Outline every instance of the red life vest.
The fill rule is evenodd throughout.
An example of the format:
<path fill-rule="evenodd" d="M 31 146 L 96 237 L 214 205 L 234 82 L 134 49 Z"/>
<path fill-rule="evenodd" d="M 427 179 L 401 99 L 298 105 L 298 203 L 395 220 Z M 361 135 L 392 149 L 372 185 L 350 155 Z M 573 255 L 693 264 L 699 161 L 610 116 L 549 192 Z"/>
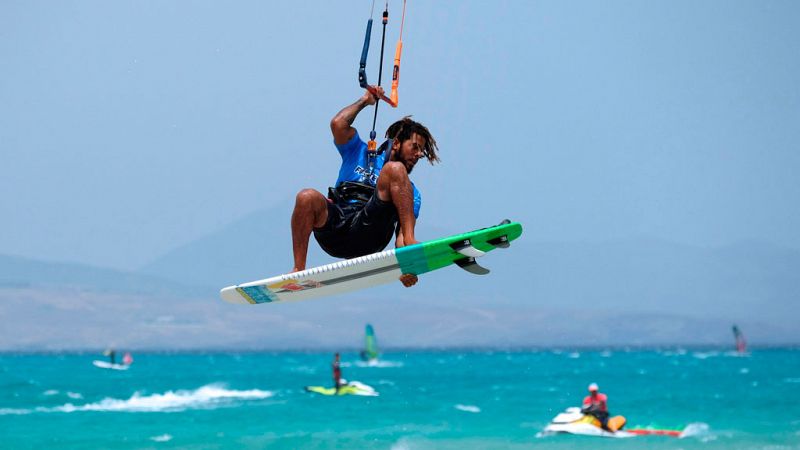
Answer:
<path fill-rule="evenodd" d="M 597 395 L 593 397 L 592 395 L 586 396 L 583 401 L 583 407 L 585 408 L 591 405 L 596 411 L 608 412 L 607 403 L 607 396 L 601 393 L 597 393 Z"/>

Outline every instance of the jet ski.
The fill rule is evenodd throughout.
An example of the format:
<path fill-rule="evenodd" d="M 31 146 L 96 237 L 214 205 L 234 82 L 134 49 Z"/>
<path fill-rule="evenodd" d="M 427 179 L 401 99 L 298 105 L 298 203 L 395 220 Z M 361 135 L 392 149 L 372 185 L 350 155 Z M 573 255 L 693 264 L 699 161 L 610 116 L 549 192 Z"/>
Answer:
<path fill-rule="evenodd" d="M 128 370 L 130 364 L 116 364 L 105 361 L 95 360 L 91 363 L 96 367 L 104 369 L 121 370 Z"/>
<path fill-rule="evenodd" d="M 359 396 L 377 396 L 380 394 L 370 386 L 369 386 L 358 381 L 353 381 L 347 382 L 342 379 L 343 383 L 338 390 L 338 393 L 334 387 L 316 386 L 306 386 L 305 391 L 328 396 L 356 395 Z"/>
<path fill-rule="evenodd" d="M 576 407 L 570 407 L 563 412 L 558 414 L 544 429 L 544 434 L 554 434 L 563 433 L 603 437 L 631 437 L 636 435 L 621 430 L 625 426 L 626 419 L 622 416 L 616 416 L 608 418 L 608 430 L 602 428 L 599 420 L 591 415 L 583 414 L 580 408 Z"/>
<path fill-rule="evenodd" d="M 622 430 L 626 422 L 625 416 L 614 416 L 609 418 L 607 423 L 608 429 L 603 429 L 599 420 L 593 416 L 582 413 L 580 408 L 576 407 L 571 407 L 559 414 L 544 428 L 543 435 L 559 434 L 563 433 L 581 435 L 601 437 L 624 438 L 646 435 L 657 435 L 677 437 L 681 437 L 681 431 L 677 430 L 651 429 L 647 428 Z"/>
<path fill-rule="evenodd" d="M 122 364 L 114 363 L 114 359 L 113 356 L 115 353 L 112 348 L 102 353 L 106 356 L 110 356 L 112 362 L 97 360 L 95 360 L 91 363 L 96 367 L 104 369 L 121 370 L 127 370 L 133 362 L 133 358 L 130 352 L 125 352 L 123 359 Z"/>

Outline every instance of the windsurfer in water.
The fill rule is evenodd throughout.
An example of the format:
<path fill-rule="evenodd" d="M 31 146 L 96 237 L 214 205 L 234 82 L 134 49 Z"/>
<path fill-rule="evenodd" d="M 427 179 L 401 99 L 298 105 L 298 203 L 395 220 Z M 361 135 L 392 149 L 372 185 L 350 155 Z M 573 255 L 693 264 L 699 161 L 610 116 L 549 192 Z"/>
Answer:
<path fill-rule="evenodd" d="M 336 183 L 326 196 L 314 189 L 303 189 L 297 195 L 291 221 L 294 261 L 293 271 L 305 270 L 309 242 L 312 231 L 321 248 L 332 256 L 340 258 L 353 258 L 382 251 L 395 235 L 397 248 L 417 243 L 414 231 L 421 204 L 421 194 L 408 177 L 419 159 L 425 158 L 432 164 L 439 161 L 437 144 L 428 129 L 423 125 L 406 117 L 392 124 L 387 130 L 385 143 L 371 152 L 352 125 L 356 117 L 364 108 L 378 101 L 373 94 L 367 90 L 362 97 L 336 114 L 330 123 L 335 145 L 343 160 Z M 399 279 L 407 288 L 417 283 L 417 275 L 404 273 Z M 375 90 L 383 96 L 384 90 L 376 85 Z"/>
<path fill-rule="evenodd" d="M 610 431 L 608 428 L 608 421 L 609 415 L 607 405 L 607 397 L 605 394 L 599 393 L 599 386 L 595 383 L 591 383 L 588 388 L 590 394 L 584 398 L 581 412 L 588 415 L 592 415 L 599 420 L 603 429 Z"/>
<path fill-rule="evenodd" d="M 341 370 L 340 355 L 337 351 L 334 356 L 334 359 L 332 363 L 332 370 L 334 386 L 337 395 L 341 386 Z"/>
<path fill-rule="evenodd" d="M 733 325 L 732 329 L 735 339 L 736 349 L 739 354 L 743 354 L 747 352 L 746 342 L 743 335 L 737 325 Z"/>

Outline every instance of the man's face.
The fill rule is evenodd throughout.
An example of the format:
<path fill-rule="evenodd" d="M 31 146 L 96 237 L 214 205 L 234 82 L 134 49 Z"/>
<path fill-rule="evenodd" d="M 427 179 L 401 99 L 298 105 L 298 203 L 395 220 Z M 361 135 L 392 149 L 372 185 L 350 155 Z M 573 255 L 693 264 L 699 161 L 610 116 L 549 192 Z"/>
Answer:
<path fill-rule="evenodd" d="M 592 390 L 591 392 L 590 390 L 590 395 L 593 397 L 597 397 L 598 391 L 596 390 Z"/>
<path fill-rule="evenodd" d="M 408 173 L 410 174 L 417 161 L 424 156 L 424 151 L 426 143 L 425 139 L 416 133 L 413 133 L 410 138 L 402 143 L 395 142 L 393 146 L 394 151 L 393 160 L 401 162 L 405 166 Z"/>

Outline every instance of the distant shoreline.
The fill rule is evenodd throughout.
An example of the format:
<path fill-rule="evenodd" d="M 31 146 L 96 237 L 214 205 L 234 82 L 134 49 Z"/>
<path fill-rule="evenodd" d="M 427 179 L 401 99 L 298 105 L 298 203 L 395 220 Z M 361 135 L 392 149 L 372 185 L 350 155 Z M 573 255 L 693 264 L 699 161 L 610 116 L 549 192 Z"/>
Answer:
<path fill-rule="evenodd" d="M 558 346 L 536 347 L 532 346 L 518 347 L 428 347 L 390 348 L 382 349 L 382 354 L 415 353 L 525 353 L 548 352 L 587 352 L 591 353 L 614 352 L 651 352 L 655 351 L 670 352 L 710 352 L 735 353 L 735 349 L 730 346 L 719 346 L 707 345 L 685 346 L 666 345 L 662 346 L 647 345 L 645 346 Z M 257 349 L 216 348 L 198 349 L 168 349 L 146 348 L 138 349 L 134 348 L 120 347 L 121 351 L 127 351 L 140 354 L 170 354 L 183 355 L 206 354 L 311 354 L 335 352 L 345 353 L 359 353 L 362 349 L 358 347 L 327 347 L 294 349 L 290 348 L 280 349 L 265 348 Z M 36 349 L 0 350 L 0 355 L 95 355 L 103 352 L 105 348 L 56 350 Z M 800 351 L 800 343 L 757 346 L 750 346 L 748 353 L 763 351 L 785 350 Z"/>

